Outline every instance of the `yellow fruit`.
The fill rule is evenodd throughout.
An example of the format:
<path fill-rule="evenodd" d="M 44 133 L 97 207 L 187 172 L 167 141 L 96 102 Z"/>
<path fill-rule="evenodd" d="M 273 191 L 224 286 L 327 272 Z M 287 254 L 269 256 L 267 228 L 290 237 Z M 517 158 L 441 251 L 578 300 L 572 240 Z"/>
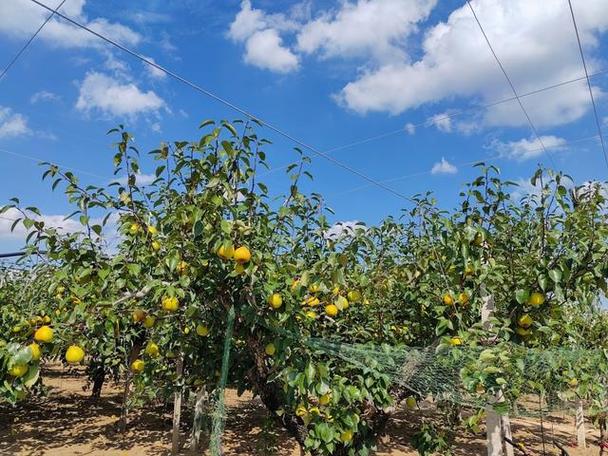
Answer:
<path fill-rule="evenodd" d="M 442 300 L 445 306 L 450 306 L 454 305 L 454 298 L 449 294 L 447 293 L 443 295 Z"/>
<path fill-rule="evenodd" d="M 151 225 L 150 224 L 147 228 L 148 233 L 152 235 L 156 235 L 158 231 L 156 227 Z"/>
<path fill-rule="evenodd" d="M 360 301 L 361 299 L 361 295 L 359 291 L 350 291 L 349 293 L 348 291 L 347 297 L 349 302 L 356 303 Z"/>
<path fill-rule="evenodd" d="M 535 292 L 530 295 L 528 302 L 528 304 L 534 307 L 536 307 L 541 306 L 544 302 L 546 297 L 542 294 L 537 292 Z"/>
<path fill-rule="evenodd" d="M 68 363 L 72 364 L 76 364 L 82 361 L 85 355 L 84 350 L 80 347 L 76 345 L 71 345 L 67 350 L 65 354 L 65 358 Z"/>
<path fill-rule="evenodd" d="M 34 338 L 36 341 L 48 343 L 52 341 L 53 337 L 53 329 L 48 326 L 44 325 L 37 329 L 34 335 Z"/>
<path fill-rule="evenodd" d="M 339 310 L 337 306 L 333 304 L 328 304 L 330 305 L 325 306 L 325 312 L 328 316 L 332 317 L 336 317 L 338 313 Z"/>
<path fill-rule="evenodd" d="M 452 346 L 458 346 L 462 345 L 463 342 L 461 338 L 457 336 L 454 336 L 450 338 L 449 343 Z"/>
<path fill-rule="evenodd" d="M 317 283 L 312 283 L 308 288 L 309 292 L 312 293 L 318 293 L 320 290 L 320 285 Z"/>
<path fill-rule="evenodd" d="M 249 262 L 251 258 L 251 254 L 248 248 L 244 246 L 237 248 L 234 252 L 234 260 L 238 263 L 243 264 Z"/>
<path fill-rule="evenodd" d="M 417 404 L 416 398 L 412 396 L 408 396 L 406 400 L 406 404 L 407 408 L 411 409 L 415 409 Z"/>
<path fill-rule="evenodd" d="M 469 276 L 473 275 L 475 271 L 473 266 L 471 265 L 467 265 L 464 272 L 465 276 Z"/>
<path fill-rule="evenodd" d="M 529 328 L 533 323 L 533 318 L 528 314 L 523 314 L 518 320 L 518 325 L 523 328 Z"/>
<path fill-rule="evenodd" d="M 326 393 L 319 398 L 319 404 L 323 406 L 325 406 L 329 404 L 331 400 L 331 393 Z"/>
<path fill-rule="evenodd" d="M 292 281 L 291 286 L 291 290 L 294 291 L 300 286 L 300 280 L 298 278 L 294 278 Z"/>
<path fill-rule="evenodd" d="M 144 320 L 143 322 L 143 326 L 148 329 L 153 327 L 155 323 L 156 318 L 154 316 L 148 315 L 147 315 Z"/>
<path fill-rule="evenodd" d="M 342 432 L 340 436 L 340 440 L 344 443 L 348 443 L 352 441 L 353 436 L 353 432 L 349 430 Z"/>
<path fill-rule="evenodd" d="M 157 344 L 153 342 L 149 342 L 145 348 L 145 352 L 148 356 L 153 357 L 154 357 L 158 356 L 159 352 L 159 348 Z"/>
<path fill-rule="evenodd" d="M 187 270 L 189 266 L 189 265 L 186 261 L 182 261 L 178 264 L 177 269 L 178 273 L 180 274 L 184 274 Z"/>
<path fill-rule="evenodd" d="M 161 246 L 160 242 L 155 240 L 151 244 L 153 250 L 155 251 L 159 251 L 161 247 Z"/>
<path fill-rule="evenodd" d="M 205 337 L 209 335 L 209 329 L 206 325 L 200 324 L 198 326 L 197 324 L 196 330 L 197 334 L 202 337 Z"/>
<path fill-rule="evenodd" d="M 531 335 L 532 333 L 531 329 L 521 328 L 523 327 L 517 327 L 515 331 L 517 334 L 523 337 L 526 337 Z"/>
<path fill-rule="evenodd" d="M 469 297 L 467 293 L 465 292 L 463 292 L 459 294 L 458 299 L 459 303 L 464 306 L 464 305 L 468 304 L 469 300 Z"/>
<path fill-rule="evenodd" d="M 235 249 L 234 248 L 231 244 L 226 247 L 224 245 L 220 246 L 217 252 L 217 253 L 220 258 L 228 260 L 233 258 L 235 253 Z"/>
<path fill-rule="evenodd" d="M 337 295 L 340 293 L 340 288 L 339 286 L 335 286 L 332 290 L 332 294 Z"/>
<path fill-rule="evenodd" d="M 46 315 L 42 318 L 42 322 L 46 324 L 49 324 L 51 321 L 50 317 L 47 315 Z"/>
<path fill-rule="evenodd" d="M 283 301 L 281 295 L 277 293 L 275 293 L 268 297 L 268 304 L 274 309 L 279 309 L 282 305 Z"/>
<path fill-rule="evenodd" d="M 17 333 L 21 331 L 21 326 L 17 325 L 16 325 L 12 327 L 12 331 L 13 333 Z"/>
<path fill-rule="evenodd" d="M 310 408 L 309 413 L 312 415 L 320 415 L 320 409 L 318 407 L 314 407 L 314 406 Z"/>
<path fill-rule="evenodd" d="M 306 316 L 311 319 L 316 319 L 318 315 L 317 314 L 315 311 L 310 310 L 306 312 Z"/>
<path fill-rule="evenodd" d="M 137 373 L 141 373 L 144 369 L 145 365 L 144 361 L 140 359 L 135 359 L 131 364 L 131 368 L 132 372 Z"/>
<path fill-rule="evenodd" d="M 314 296 L 311 296 L 307 298 L 306 299 L 302 304 L 305 305 L 307 305 L 312 307 L 317 306 L 320 304 L 320 299 Z"/>
<path fill-rule="evenodd" d="M 240 263 L 237 263 L 234 269 L 237 274 L 240 275 L 244 273 L 245 269 L 244 265 Z"/>
<path fill-rule="evenodd" d="M 303 417 L 307 415 L 309 413 L 304 405 L 299 405 L 296 409 L 296 416 L 301 417 Z"/>
<path fill-rule="evenodd" d="M 39 345 L 34 342 L 28 345 L 32 354 L 32 360 L 36 361 L 40 360 L 41 356 L 41 349 Z"/>
<path fill-rule="evenodd" d="M 138 223 L 132 223 L 130 227 L 129 228 L 129 232 L 134 235 L 138 233 L 140 229 L 140 227 Z"/>
<path fill-rule="evenodd" d="M 177 298 L 175 297 L 164 297 L 162 301 L 162 308 L 167 311 L 172 312 L 176 311 L 179 307 L 179 302 Z"/>
<path fill-rule="evenodd" d="M 568 385 L 573 388 L 576 388 L 578 386 L 578 382 L 577 378 L 572 378 L 568 381 Z"/>
<path fill-rule="evenodd" d="M 19 364 L 14 364 L 8 371 L 9 375 L 10 375 L 17 378 L 22 376 L 26 374 L 29 368 L 27 364 L 21 363 L 17 363 Z"/>
<path fill-rule="evenodd" d="M 142 321 L 145 319 L 146 315 L 145 311 L 144 311 L 141 309 L 135 309 L 137 310 L 133 311 L 132 318 L 133 322 L 137 323 Z"/>
<path fill-rule="evenodd" d="M 272 343 L 270 343 L 265 346 L 265 353 L 269 356 L 274 356 L 274 355 L 276 352 L 276 348 L 274 344 Z"/>
<path fill-rule="evenodd" d="M 187 335 L 188 334 L 190 333 L 190 329 L 189 327 L 185 327 L 183 330 L 183 333 Z"/>
<path fill-rule="evenodd" d="M 344 310 L 348 308 L 349 306 L 349 302 L 345 297 L 341 296 L 339 296 L 335 301 L 334 303 L 338 310 Z"/>

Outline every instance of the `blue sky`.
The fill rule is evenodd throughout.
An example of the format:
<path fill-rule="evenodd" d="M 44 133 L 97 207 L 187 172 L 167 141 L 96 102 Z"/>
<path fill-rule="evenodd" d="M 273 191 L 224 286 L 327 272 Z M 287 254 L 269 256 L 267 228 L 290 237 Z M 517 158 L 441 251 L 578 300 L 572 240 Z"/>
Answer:
<path fill-rule="evenodd" d="M 521 99 L 552 159 L 545 154 L 515 100 L 482 110 L 475 107 L 511 97 L 512 92 L 494 60 L 466 3 L 452 0 L 236 1 L 134 1 L 66 0 L 61 12 L 102 32 L 309 144 L 406 195 L 432 190 L 443 207 L 453 206 L 464 183 L 476 175 L 469 162 L 492 159 L 509 179 L 525 180 L 540 162 L 571 174 L 579 182 L 605 179 L 608 172 L 599 143 L 586 82 L 580 81 Z M 153 150 L 160 141 L 195 139 L 201 119 L 240 118 L 237 113 L 168 77 L 163 77 L 130 57 L 54 17 L 0 83 L 0 202 L 17 195 L 26 204 L 38 205 L 49 220 L 59 224 L 69 209 L 61 193 L 52 193 L 40 177 L 42 169 L 26 156 L 52 161 L 83 171 L 82 181 L 100 184 L 111 181 L 111 141 L 104 132 L 121 122 L 134 133 L 141 151 Z M 474 0 L 472 5 L 519 94 L 584 76 L 566 0 Z M 322 193 L 336 213 L 335 220 L 360 220 L 371 224 L 408 206 L 406 202 L 315 155 L 311 169 L 316 179 L 305 188 Z M 28 0 L 11 0 L 0 3 L 0 67 L 4 66 L 49 14 Z M 591 74 L 608 68 L 607 56 L 608 4 L 604 0 L 572 0 Z M 266 129 L 259 132 L 275 143 L 266 149 L 272 166 L 280 167 L 294 159 L 293 143 Z M 601 121 L 607 127 L 607 73 L 591 78 Z M 8 221 L 0 219 L 0 252 L 19 247 L 21 235 L 8 234 Z M 286 179 L 278 171 L 264 178 L 276 193 L 285 190 Z M 391 132 L 387 136 L 337 150 L 332 149 Z"/>

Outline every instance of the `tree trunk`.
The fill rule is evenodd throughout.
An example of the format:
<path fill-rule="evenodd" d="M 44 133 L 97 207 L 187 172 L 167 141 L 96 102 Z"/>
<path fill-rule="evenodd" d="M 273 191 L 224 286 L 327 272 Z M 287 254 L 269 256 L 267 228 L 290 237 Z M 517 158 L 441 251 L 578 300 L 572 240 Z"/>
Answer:
<path fill-rule="evenodd" d="M 174 406 L 173 417 L 172 440 L 172 448 L 171 453 L 173 456 L 177 455 L 179 451 L 180 433 L 181 409 L 183 391 L 181 386 L 174 392 Z M 176 365 L 176 373 L 177 381 L 181 383 L 182 379 L 183 361 L 182 354 L 177 358 Z"/>
<path fill-rule="evenodd" d="M 105 381 L 105 377 L 106 375 L 104 361 L 95 361 L 91 367 L 92 371 L 93 384 L 91 396 L 92 399 L 96 400 L 100 398 L 103 385 Z"/>
<path fill-rule="evenodd" d="M 193 454 L 199 454 L 204 443 L 203 438 L 207 439 L 206 433 L 207 426 L 205 405 L 208 401 L 208 394 L 204 387 L 201 387 L 197 393 L 195 405 L 191 439 L 191 450 Z"/>

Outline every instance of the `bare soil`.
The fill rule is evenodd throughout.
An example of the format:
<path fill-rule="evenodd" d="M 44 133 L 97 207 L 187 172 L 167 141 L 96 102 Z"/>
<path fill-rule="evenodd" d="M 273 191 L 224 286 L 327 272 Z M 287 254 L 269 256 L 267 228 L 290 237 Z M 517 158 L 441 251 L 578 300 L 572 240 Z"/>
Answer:
<path fill-rule="evenodd" d="M 45 372 L 44 381 L 49 393 L 47 397 L 30 399 L 15 408 L 0 407 L 0 456 L 39 456 L 164 456 L 170 454 L 172 416 L 170 407 L 147 407 L 130 413 L 128 430 L 124 433 L 117 432 L 117 425 L 120 415 L 121 391 L 112 384 L 105 385 L 101 399 L 93 402 L 89 397 L 89 391 L 84 391 L 85 377 L 79 372 L 68 372 L 60 366 L 50 366 Z M 269 455 L 299 456 L 300 452 L 294 440 L 270 421 L 263 406 L 248 394 L 238 397 L 234 391 L 228 389 L 226 399 L 227 407 L 227 421 L 223 438 L 225 454 L 258 456 Z M 404 410 L 398 413 L 390 425 L 387 434 L 380 441 L 377 455 L 384 456 L 418 456 L 408 441 L 422 419 L 433 419 L 433 409 L 412 411 Z M 544 424 L 546 454 L 557 455 L 559 451 L 550 443 L 553 438 L 568 446 L 569 456 L 599 455 L 597 444 L 598 434 L 591 424 L 587 423 L 589 448 L 585 450 L 574 448 L 574 419 L 570 416 L 551 415 Z M 540 421 L 530 419 L 512 419 L 513 434 L 534 456 L 543 454 Z M 455 456 L 486 455 L 484 433 L 477 435 L 462 431 L 456 438 Z M 189 417 L 185 416 L 182 440 L 187 443 Z M 190 454 L 185 443 L 180 454 Z"/>

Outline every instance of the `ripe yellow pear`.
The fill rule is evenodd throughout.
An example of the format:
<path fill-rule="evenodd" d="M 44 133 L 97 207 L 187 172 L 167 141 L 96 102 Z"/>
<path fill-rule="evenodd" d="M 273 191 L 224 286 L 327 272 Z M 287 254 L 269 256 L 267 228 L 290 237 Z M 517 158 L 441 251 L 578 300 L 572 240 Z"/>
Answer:
<path fill-rule="evenodd" d="M 178 310 L 179 306 L 179 302 L 177 298 L 175 297 L 164 297 L 162 301 L 162 308 L 167 311 L 170 312 L 174 312 Z"/>
<path fill-rule="evenodd" d="M 518 318 L 518 325 L 523 328 L 528 328 L 532 325 L 534 321 L 532 317 L 528 314 L 525 314 Z"/>
<path fill-rule="evenodd" d="M 338 296 L 334 303 L 336 307 L 340 310 L 345 310 L 349 307 L 349 303 L 348 299 L 342 296 Z"/>
<path fill-rule="evenodd" d="M 268 303 L 274 310 L 279 309 L 282 305 L 283 301 L 281 295 L 277 293 L 273 293 L 268 299 Z"/>
<path fill-rule="evenodd" d="M 515 331 L 519 336 L 523 337 L 527 337 L 531 335 L 532 334 L 532 330 L 527 328 L 519 327 L 518 326 L 515 330 Z"/>
<path fill-rule="evenodd" d="M 545 296 L 542 294 L 537 292 L 533 292 L 530 296 L 528 302 L 528 304 L 534 307 L 537 307 L 542 305 L 545 301 Z"/>
<path fill-rule="evenodd" d="M 226 247 L 224 245 L 220 246 L 217 252 L 217 253 L 220 258 L 228 260 L 233 258 L 234 256 L 235 250 L 234 248 L 231 244 Z"/>
<path fill-rule="evenodd" d="M 140 227 L 138 223 L 132 223 L 129 228 L 129 232 L 134 235 L 138 233 L 140 231 Z"/>
<path fill-rule="evenodd" d="M 463 292 L 459 294 L 458 298 L 459 304 L 463 306 L 467 305 L 469 301 L 469 297 L 467 293 L 465 292 Z"/>
<path fill-rule="evenodd" d="M 132 372 L 136 373 L 141 373 L 144 369 L 145 365 L 144 361 L 140 359 L 135 359 L 131 364 L 131 368 Z"/>
<path fill-rule="evenodd" d="M 337 306 L 333 304 L 330 304 L 325 306 L 325 313 L 330 317 L 336 317 L 339 311 L 338 307 Z"/>
<path fill-rule="evenodd" d="M 445 306 L 450 306 L 454 305 L 454 298 L 448 293 L 447 293 L 443 295 L 442 300 Z"/>
<path fill-rule="evenodd" d="M 251 253 L 247 247 L 243 246 L 238 248 L 234 251 L 234 260 L 238 263 L 243 264 L 249 262 L 251 258 Z"/>
<path fill-rule="evenodd" d="M 159 348 L 157 344 L 153 342 L 149 342 L 146 347 L 145 352 L 148 356 L 153 357 L 154 357 L 158 356 L 159 352 Z"/>
<path fill-rule="evenodd" d="M 149 225 L 147 228 L 148 233 L 152 235 L 156 235 L 158 231 L 156 227 L 152 225 Z"/>
<path fill-rule="evenodd" d="M 65 354 L 65 358 L 67 362 L 71 364 L 75 364 L 80 363 L 83 359 L 85 355 L 84 350 L 80 347 L 76 345 L 71 345 L 67 350 Z"/>
<path fill-rule="evenodd" d="M 185 261 L 181 260 L 177 267 L 177 270 L 179 274 L 183 274 L 188 270 L 189 266 L 189 264 Z"/>
<path fill-rule="evenodd" d="M 205 325 L 203 324 L 199 324 L 196 328 L 196 331 L 199 336 L 204 337 L 208 336 L 210 331 L 209 332 L 209 328 Z"/>
<path fill-rule="evenodd" d="M 408 396 L 406 400 L 406 405 L 408 409 L 415 409 L 417 404 L 417 402 L 414 396 Z"/>
<path fill-rule="evenodd" d="M 36 343 L 34 342 L 28 345 L 32 354 L 32 360 L 36 361 L 40 360 L 42 354 L 40 346 Z"/>
<path fill-rule="evenodd" d="M 27 372 L 29 368 L 27 364 L 23 363 L 17 363 L 12 366 L 8 371 L 9 375 L 10 375 L 17 378 L 24 376 Z"/>
<path fill-rule="evenodd" d="M 320 290 L 320 286 L 318 283 L 314 283 L 310 285 L 309 285 L 308 289 L 310 293 L 318 293 Z"/>
<path fill-rule="evenodd" d="M 329 404 L 331 400 L 331 393 L 326 393 L 319 398 L 319 404 L 323 406 L 325 406 Z"/>
<path fill-rule="evenodd" d="M 155 317 L 151 315 L 147 315 L 144 320 L 143 322 L 143 326 L 148 329 L 153 327 L 155 323 L 156 319 Z"/>
<path fill-rule="evenodd" d="M 274 344 L 272 343 L 268 343 L 265 347 L 265 351 L 266 355 L 270 356 L 274 356 L 274 355 L 276 352 L 276 348 Z"/>
<path fill-rule="evenodd" d="M 463 342 L 461 338 L 457 336 L 452 336 L 449 341 L 449 345 L 454 346 L 458 346 L 462 345 Z"/>
<path fill-rule="evenodd" d="M 153 250 L 155 251 L 159 251 L 161 249 L 161 245 L 159 241 L 154 240 L 151 244 Z"/>
<path fill-rule="evenodd" d="M 146 312 L 144 310 L 140 309 L 137 309 L 133 311 L 132 318 L 133 322 L 137 323 L 142 321 L 144 320 L 146 316 Z"/>
<path fill-rule="evenodd" d="M 53 329 L 48 326 L 44 325 L 39 328 L 36 331 L 34 335 L 34 339 L 39 342 L 50 343 L 53 339 Z"/>
<path fill-rule="evenodd" d="M 306 314 L 307 318 L 312 319 L 316 319 L 318 315 L 317 314 L 315 311 L 311 310 L 310 310 L 306 312 Z"/>
<path fill-rule="evenodd" d="M 347 295 L 348 301 L 354 303 L 356 303 L 360 301 L 361 299 L 361 294 L 360 292 L 355 290 L 356 291 L 349 291 Z"/>
<path fill-rule="evenodd" d="M 348 443 L 352 441 L 353 437 L 353 433 L 351 430 L 347 430 L 347 431 L 342 432 L 340 436 L 340 440 L 344 443 Z"/>

